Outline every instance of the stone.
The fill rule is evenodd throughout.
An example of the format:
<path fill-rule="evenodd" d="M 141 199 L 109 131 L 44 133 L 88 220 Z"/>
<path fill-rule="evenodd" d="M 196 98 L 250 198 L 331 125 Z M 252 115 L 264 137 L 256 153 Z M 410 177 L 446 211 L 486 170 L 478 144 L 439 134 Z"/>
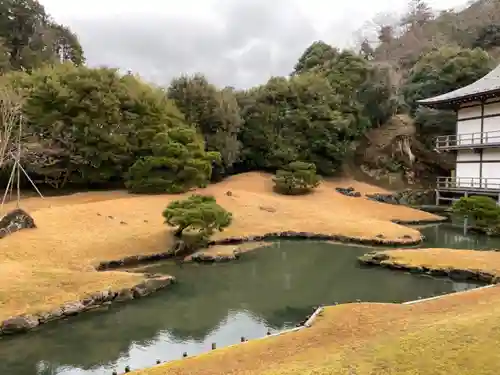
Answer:
<path fill-rule="evenodd" d="M 3 216 L 0 220 L 0 239 L 10 234 L 23 229 L 36 228 L 34 220 L 28 213 L 21 209 L 16 209 Z"/>
<path fill-rule="evenodd" d="M 61 307 L 63 315 L 66 316 L 71 316 L 76 315 L 84 311 L 85 307 L 83 303 L 79 301 L 75 301 L 75 302 L 66 303 Z"/>
<path fill-rule="evenodd" d="M 447 272 L 445 270 L 439 269 L 430 269 L 428 272 L 429 275 L 436 277 L 442 277 L 447 276 Z"/>
<path fill-rule="evenodd" d="M 341 194 L 352 197 L 361 197 L 361 193 L 356 191 L 355 190 L 353 187 L 349 187 L 345 188 L 338 187 L 334 189 Z"/>
<path fill-rule="evenodd" d="M 371 258 L 376 261 L 385 261 L 390 259 L 390 256 L 388 254 L 384 253 L 376 253 L 372 255 Z"/>
<path fill-rule="evenodd" d="M 147 296 L 150 292 L 147 287 L 145 283 L 141 283 L 132 288 L 132 291 L 134 299 L 135 299 Z"/>
<path fill-rule="evenodd" d="M 0 329 L 1 333 L 6 335 L 18 333 L 26 332 L 38 326 L 39 322 L 38 318 L 30 315 L 26 315 L 24 316 L 20 316 L 11 318 L 6 320 L 1 323 Z"/>
<path fill-rule="evenodd" d="M 145 280 L 143 284 L 146 289 L 150 292 L 154 292 L 164 288 L 169 285 L 173 283 L 173 279 L 175 279 L 171 276 L 159 276 L 157 277 L 156 277 Z"/>
<path fill-rule="evenodd" d="M 57 309 L 47 312 L 45 312 L 37 314 L 38 319 L 40 324 L 43 324 L 52 321 L 60 319 L 62 317 L 63 313 L 61 308 L 57 308 Z"/>
<path fill-rule="evenodd" d="M 265 211 L 272 213 L 276 212 L 276 209 L 273 207 L 263 206 L 259 206 L 259 209 Z"/>
<path fill-rule="evenodd" d="M 477 275 L 477 279 L 480 281 L 488 283 L 496 283 L 498 282 L 498 278 L 491 274 L 484 272 L 478 272 Z"/>
<path fill-rule="evenodd" d="M 131 289 L 123 288 L 118 293 L 115 300 L 118 302 L 128 301 L 134 299 L 134 295 Z"/>
<path fill-rule="evenodd" d="M 475 279 L 476 277 L 476 273 L 472 271 L 468 270 L 465 270 L 453 269 L 449 271 L 448 272 L 448 276 L 453 279 L 456 280 L 462 280 Z"/>

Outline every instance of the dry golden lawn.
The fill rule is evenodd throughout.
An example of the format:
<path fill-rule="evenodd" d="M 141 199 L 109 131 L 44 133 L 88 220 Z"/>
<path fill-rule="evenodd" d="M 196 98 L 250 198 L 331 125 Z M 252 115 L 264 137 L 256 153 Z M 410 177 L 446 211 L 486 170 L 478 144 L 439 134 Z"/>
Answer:
<path fill-rule="evenodd" d="M 382 251 L 380 252 L 390 256 L 389 262 L 404 266 L 415 266 L 426 267 L 436 269 L 448 269 L 452 268 L 456 269 L 487 272 L 496 276 L 500 276 L 500 252 L 490 251 L 458 250 L 456 249 L 430 248 L 432 249 L 403 249 Z"/>
<path fill-rule="evenodd" d="M 176 195 L 144 196 L 129 195 L 123 192 L 98 192 L 42 199 L 30 198 L 23 201 L 22 205 L 34 218 L 38 228 L 19 232 L 0 240 L 0 320 L 16 314 L 46 311 L 83 296 L 86 292 L 91 293 L 120 285 L 127 286 L 137 283 L 140 276 L 124 272 L 96 272 L 93 267 L 100 261 L 119 259 L 128 256 L 166 251 L 171 243 L 171 235 L 161 216 L 162 209 L 171 201 L 183 197 Z M 221 238 L 228 236 L 255 235 L 279 231 L 304 231 L 364 238 L 372 238 L 380 234 L 389 240 L 399 240 L 406 235 L 414 239 L 419 238 L 419 231 L 391 223 L 390 220 L 436 220 L 437 216 L 408 208 L 388 205 L 359 198 L 346 197 L 334 191 L 335 182 L 326 182 L 313 194 L 300 197 L 286 197 L 272 193 L 271 176 L 259 173 L 249 173 L 236 176 L 199 191 L 204 194 L 213 194 L 221 205 L 233 213 L 234 220 L 230 228 L 214 237 Z M 372 187 L 357 183 L 355 188 L 377 191 Z M 233 192 L 231 196 L 226 195 L 227 190 Z M 344 180 L 342 184 L 355 184 Z"/>
<path fill-rule="evenodd" d="M 496 286 L 492 288 L 446 296 L 442 298 L 412 305 L 382 304 L 348 304 L 327 308 L 311 328 L 266 339 L 256 340 L 228 348 L 224 348 L 201 355 L 134 372 L 137 375 L 202 375 L 206 374 L 229 375 L 323 375 L 337 374 L 354 375 L 446 375 L 450 374 L 465 375 L 497 375 L 500 364 L 500 351 L 495 349 L 500 345 L 500 287 Z"/>

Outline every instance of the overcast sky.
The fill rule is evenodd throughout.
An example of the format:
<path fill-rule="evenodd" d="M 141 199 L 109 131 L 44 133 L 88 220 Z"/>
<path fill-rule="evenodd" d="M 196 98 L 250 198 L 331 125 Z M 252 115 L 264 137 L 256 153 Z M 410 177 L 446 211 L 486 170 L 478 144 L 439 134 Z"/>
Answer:
<path fill-rule="evenodd" d="M 92 0 L 79 1 L 58 0 L 41 0 L 47 11 L 59 22 L 67 25 L 78 34 L 89 64 L 113 66 L 138 73 L 146 79 L 165 85 L 174 77 L 184 73 L 204 72 L 213 83 L 241 88 L 265 82 L 271 75 L 285 75 L 291 72 L 297 59 L 305 48 L 312 42 L 320 39 L 333 45 L 341 47 L 352 44 L 354 32 L 377 14 L 383 12 L 402 12 L 405 8 L 406 0 L 188 0 Z M 429 4 L 436 9 L 446 9 L 463 6 L 467 0 L 428 0 Z"/>

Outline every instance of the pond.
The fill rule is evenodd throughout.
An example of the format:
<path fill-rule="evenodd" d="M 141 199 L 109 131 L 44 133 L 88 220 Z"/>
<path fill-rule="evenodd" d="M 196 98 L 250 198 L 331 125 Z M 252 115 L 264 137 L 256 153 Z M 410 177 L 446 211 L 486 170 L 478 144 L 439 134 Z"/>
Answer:
<path fill-rule="evenodd" d="M 459 226 L 447 223 L 444 224 L 419 228 L 420 232 L 425 236 L 425 240 L 421 247 L 433 248 L 473 249 L 480 250 L 500 249 L 500 237 L 491 237 L 471 232 L 466 235 L 463 234 L 463 229 Z"/>
<path fill-rule="evenodd" d="M 25 335 L 0 340 L 0 374 L 35 375 L 110 375 L 115 368 L 121 374 L 127 365 L 134 369 L 152 366 L 157 360 L 166 361 L 181 358 L 183 351 L 193 355 L 210 350 L 212 342 L 221 347 L 239 342 L 242 336 L 249 339 L 265 336 L 268 330 L 275 332 L 293 327 L 311 313 L 315 306 L 353 301 L 400 302 L 474 288 L 477 284 L 420 276 L 378 268 L 364 268 L 358 265 L 356 257 L 368 252 L 370 248 L 306 241 L 281 241 L 264 250 L 247 253 L 237 262 L 224 264 L 179 266 L 166 263 L 147 267 L 148 272 L 173 274 L 180 282 L 169 289 L 144 299 L 113 307 L 108 311 L 85 314 L 69 320 L 46 325 L 41 330 Z M 437 231 L 433 228 L 423 229 L 432 246 L 451 247 L 456 242 L 458 246 L 471 247 L 471 243 L 463 240 L 451 229 L 440 227 Z M 475 248 L 485 248 L 495 245 L 478 239 Z"/>

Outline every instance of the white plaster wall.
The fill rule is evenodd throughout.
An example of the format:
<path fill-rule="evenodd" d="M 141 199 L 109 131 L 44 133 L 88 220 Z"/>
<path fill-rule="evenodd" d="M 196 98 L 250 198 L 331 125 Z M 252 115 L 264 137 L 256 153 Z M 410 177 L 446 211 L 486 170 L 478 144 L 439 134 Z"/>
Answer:
<path fill-rule="evenodd" d="M 492 103 L 490 104 L 485 104 L 484 107 L 484 115 L 489 115 L 500 114 L 500 103 Z"/>
<path fill-rule="evenodd" d="M 461 150 L 457 151 L 457 161 L 475 161 L 479 162 L 480 160 L 480 154 L 478 153 L 476 153 L 471 150 Z"/>
<path fill-rule="evenodd" d="M 500 116 L 498 117 L 483 118 L 483 142 L 487 144 L 490 143 L 500 143 Z"/>
<path fill-rule="evenodd" d="M 499 189 L 500 185 L 500 162 L 496 163 L 483 163 L 483 178 L 491 178 L 496 179 L 491 181 L 487 181 L 488 183 L 492 183 L 496 184 L 495 188 Z"/>
<path fill-rule="evenodd" d="M 493 148 L 491 149 L 484 149 L 483 152 L 483 161 L 486 160 L 495 160 L 500 162 L 500 149 Z"/>
<path fill-rule="evenodd" d="M 477 144 L 481 143 L 481 119 L 474 119 L 470 120 L 465 120 L 457 122 L 457 145 Z"/>
<path fill-rule="evenodd" d="M 498 117 L 488 117 L 483 119 L 483 126 L 484 132 L 500 131 L 500 116 Z"/>
<path fill-rule="evenodd" d="M 472 117 L 481 116 L 481 105 L 477 105 L 470 107 L 460 108 L 457 113 L 457 118 L 459 119 L 463 119 Z"/>
<path fill-rule="evenodd" d="M 457 184 L 461 187 L 471 187 L 479 185 L 480 167 L 480 163 L 456 163 L 456 172 Z"/>

